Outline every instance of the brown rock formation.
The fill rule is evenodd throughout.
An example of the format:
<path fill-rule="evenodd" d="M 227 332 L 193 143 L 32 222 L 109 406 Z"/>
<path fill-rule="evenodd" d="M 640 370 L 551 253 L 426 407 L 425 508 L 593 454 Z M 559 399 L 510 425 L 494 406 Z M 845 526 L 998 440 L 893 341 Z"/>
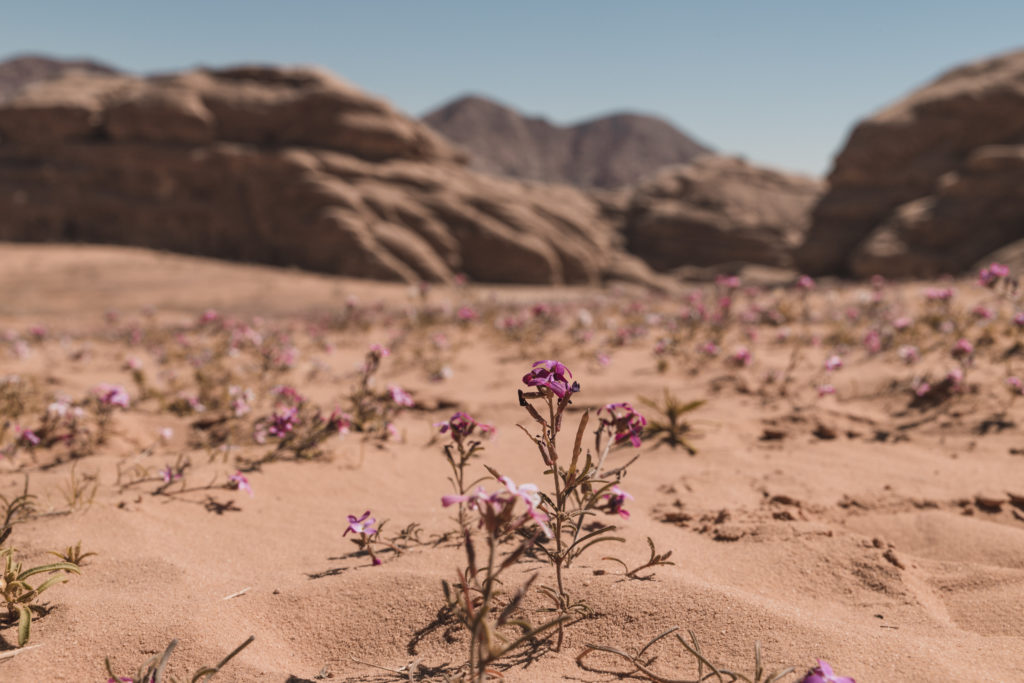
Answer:
<path fill-rule="evenodd" d="M 611 277 L 653 282 L 656 278 L 635 258 L 621 252 L 621 239 L 596 202 L 573 188 L 538 186 L 484 175 L 466 168 L 461 153 L 431 129 L 394 111 L 390 106 L 319 70 L 250 67 L 143 78 L 76 71 L 58 79 L 32 84 L 0 109 L 0 239 L 31 241 L 77 240 L 135 245 L 373 278 L 441 281 L 460 271 L 481 282 L 590 283 Z"/>
<path fill-rule="evenodd" d="M 621 114 L 599 118 L 571 127 L 556 126 L 541 118 L 527 117 L 512 109 L 481 97 L 465 97 L 448 104 L 424 117 L 425 122 L 469 151 L 473 167 L 489 173 L 541 181 L 566 183 L 588 187 L 614 188 L 634 182 L 663 166 L 688 162 L 709 150 L 664 121 L 653 117 L 631 114 Z"/>
<path fill-rule="evenodd" d="M 62 60 L 36 55 L 25 55 L 0 62 L 0 103 L 9 98 L 30 83 L 56 79 L 71 71 L 80 71 L 111 74 L 116 73 L 115 69 L 90 60 Z"/>
<path fill-rule="evenodd" d="M 644 259 L 657 270 L 669 270 L 684 265 L 706 266 L 742 262 L 788 267 L 792 265 L 791 250 L 801 242 L 808 226 L 810 209 L 821 195 L 823 184 L 817 180 L 756 167 L 736 158 L 706 155 L 689 164 L 665 168 L 637 186 L 627 209 L 625 233 L 628 250 Z"/>
<path fill-rule="evenodd" d="M 958 68 L 858 125 L 837 160 L 829 179 L 831 188 L 815 209 L 812 227 L 797 256 L 798 264 L 812 274 L 841 272 L 865 277 L 875 273 L 891 276 L 928 276 L 967 269 L 987 253 L 1024 236 L 1024 112 L 1024 50 Z"/>

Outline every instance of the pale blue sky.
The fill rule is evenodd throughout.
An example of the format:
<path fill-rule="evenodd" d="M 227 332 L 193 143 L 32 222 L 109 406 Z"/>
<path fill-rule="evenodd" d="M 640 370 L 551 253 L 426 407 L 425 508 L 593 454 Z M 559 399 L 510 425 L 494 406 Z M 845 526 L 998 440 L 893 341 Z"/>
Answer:
<path fill-rule="evenodd" d="M 1024 2 L 869 1 L 787 0 L 696 2 L 656 0 L 625 3 L 599 0 L 491 2 L 480 0 L 421 1 L 371 0 L 356 2 L 242 0 L 224 1 L 67 0 L 11 2 L 0 2 L 0 59 L 24 52 L 42 52 L 64 57 L 92 57 L 130 71 L 146 72 L 243 62 L 318 63 L 418 116 L 456 95 L 474 93 L 490 96 L 526 112 L 566 124 L 614 111 L 631 110 L 660 115 L 715 148 L 783 169 L 825 173 L 854 122 L 958 63 L 1024 46 Z"/>

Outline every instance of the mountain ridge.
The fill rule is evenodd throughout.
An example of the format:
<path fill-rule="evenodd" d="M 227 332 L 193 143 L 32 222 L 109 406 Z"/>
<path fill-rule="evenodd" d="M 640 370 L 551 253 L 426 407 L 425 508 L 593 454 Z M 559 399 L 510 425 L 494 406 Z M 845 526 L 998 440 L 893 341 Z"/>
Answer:
<path fill-rule="evenodd" d="M 664 120 L 652 115 L 626 111 L 600 115 L 566 126 L 556 124 L 543 117 L 529 116 L 506 104 L 478 94 L 471 94 L 456 98 L 424 115 L 421 120 L 468 151 L 473 168 L 497 175 L 506 175 L 522 179 L 566 183 L 584 187 L 615 188 L 630 184 L 664 166 L 688 162 L 712 150 Z"/>

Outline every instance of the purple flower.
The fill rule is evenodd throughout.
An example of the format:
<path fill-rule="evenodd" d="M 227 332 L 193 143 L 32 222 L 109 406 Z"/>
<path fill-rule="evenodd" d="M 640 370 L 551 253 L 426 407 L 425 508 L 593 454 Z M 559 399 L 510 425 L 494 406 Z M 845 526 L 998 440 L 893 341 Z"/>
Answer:
<path fill-rule="evenodd" d="M 128 408 L 130 402 L 128 394 L 122 386 L 118 385 L 104 384 L 100 384 L 93 390 L 103 405 L 114 407 Z"/>
<path fill-rule="evenodd" d="M 380 344 L 375 343 L 370 345 L 370 352 L 382 358 L 390 355 L 389 349 Z"/>
<path fill-rule="evenodd" d="M 297 421 L 297 409 L 291 408 L 281 413 L 275 412 L 272 419 L 272 423 L 268 430 L 269 435 L 281 438 L 292 432 Z"/>
<path fill-rule="evenodd" d="M 473 433 L 478 426 L 484 436 L 488 436 L 494 433 L 495 429 L 493 426 L 477 422 L 476 420 L 466 413 L 462 412 L 456 412 L 448 421 L 435 423 L 442 435 L 451 430 L 452 437 L 455 441 L 459 442 Z"/>
<path fill-rule="evenodd" d="M 919 352 L 916 346 L 910 345 L 903 345 L 898 351 L 898 355 L 905 363 L 910 364 L 916 362 L 919 358 Z"/>
<path fill-rule="evenodd" d="M 161 477 L 165 483 L 170 483 L 173 481 L 182 477 L 181 471 L 175 471 L 172 467 L 168 465 L 160 471 Z"/>
<path fill-rule="evenodd" d="M 368 509 L 362 516 L 358 517 L 352 515 L 348 515 L 348 525 L 343 535 L 344 536 L 351 532 L 357 534 L 363 534 L 369 536 L 376 534 L 378 530 L 373 526 L 376 522 L 375 518 L 371 517 Z"/>
<path fill-rule="evenodd" d="M 805 274 L 800 276 L 797 282 L 797 286 L 802 289 L 806 290 L 810 290 L 814 288 L 816 283 L 811 277 Z"/>
<path fill-rule="evenodd" d="M 628 402 L 606 404 L 598 412 L 601 423 L 615 431 L 615 441 L 619 442 L 628 439 L 634 447 L 639 447 L 641 443 L 641 435 L 647 422 L 643 416 L 635 411 Z"/>
<path fill-rule="evenodd" d="M 618 514 L 625 519 L 630 518 L 630 513 L 622 507 L 626 500 L 633 500 L 633 496 L 616 485 L 612 485 L 609 493 L 604 494 L 602 498 L 606 501 L 603 509 L 607 512 L 613 514 Z"/>
<path fill-rule="evenodd" d="M 965 358 L 970 356 L 974 350 L 973 344 L 966 339 L 962 338 L 957 341 L 952 350 L 951 353 L 954 358 Z"/>
<path fill-rule="evenodd" d="M 925 294 L 926 299 L 930 301 L 950 301 L 954 295 L 954 289 L 947 287 L 945 288 L 930 288 L 926 289 Z"/>
<path fill-rule="evenodd" d="M 834 673 L 829 663 L 821 659 L 817 659 L 818 666 L 811 669 L 799 683 L 856 683 L 854 679 L 850 677 L 839 676 Z"/>
<path fill-rule="evenodd" d="M 1009 276 L 1009 268 L 1005 265 L 995 262 L 989 266 L 981 270 L 979 274 L 979 284 L 986 287 L 993 287 L 1001 279 Z"/>
<path fill-rule="evenodd" d="M 248 480 L 240 471 L 235 471 L 237 472 L 229 477 L 229 481 L 232 482 L 237 490 L 244 491 L 248 493 L 251 498 L 254 494 Z"/>
<path fill-rule="evenodd" d="M 341 412 L 339 409 L 335 409 L 330 416 L 328 424 L 328 429 L 335 431 L 340 435 L 344 435 L 349 433 L 351 428 L 352 417 L 349 413 Z"/>
<path fill-rule="evenodd" d="M 818 393 L 819 397 L 823 397 L 827 395 L 835 395 L 836 391 L 833 385 L 829 384 L 825 384 L 818 387 Z"/>
<path fill-rule="evenodd" d="M 558 361 L 552 360 L 542 360 L 534 363 L 530 372 L 523 377 L 523 382 L 528 386 L 543 387 L 551 391 L 560 399 L 579 391 L 579 385 L 575 382 L 570 383 L 569 378 L 573 376 L 565 365 Z"/>
<path fill-rule="evenodd" d="M 396 385 L 391 385 L 389 388 L 389 392 L 392 399 L 397 405 L 405 407 L 413 407 L 415 403 L 411 395 Z"/>
<path fill-rule="evenodd" d="M 732 361 L 739 366 L 746 366 L 750 364 L 752 358 L 751 353 L 748 348 L 744 346 L 741 346 L 736 348 L 732 356 Z"/>
<path fill-rule="evenodd" d="M 1011 393 L 1017 394 L 1024 395 L 1024 383 L 1019 377 L 1015 376 L 1011 376 L 1007 378 L 1007 385 L 1010 387 Z"/>
<path fill-rule="evenodd" d="M 825 369 L 830 372 L 838 370 L 843 367 L 843 362 L 841 357 L 837 355 L 833 355 L 826 359 L 825 364 Z"/>
<path fill-rule="evenodd" d="M 32 430 L 15 425 L 15 430 L 17 434 L 17 439 L 30 446 L 34 446 L 39 445 L 41 441 L 38 435 Z"/>

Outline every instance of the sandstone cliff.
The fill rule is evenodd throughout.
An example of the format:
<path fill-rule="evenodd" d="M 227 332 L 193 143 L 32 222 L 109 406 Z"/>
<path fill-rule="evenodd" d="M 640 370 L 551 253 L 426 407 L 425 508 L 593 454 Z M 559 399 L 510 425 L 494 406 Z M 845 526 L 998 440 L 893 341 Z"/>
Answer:
<path fill-rule="evenodd" d="M 799 265 L 810 273 L 844 273 L 863 277 L 878 273 L 889 276 L 926 276 L 963 271 L 991 251 L 1024 236 L 1024 91 L 1024 50 L 957 68 L 856 126 L 829 176 L 830 189 L 815 209 L 808 238 L 796 256 Z"/>

